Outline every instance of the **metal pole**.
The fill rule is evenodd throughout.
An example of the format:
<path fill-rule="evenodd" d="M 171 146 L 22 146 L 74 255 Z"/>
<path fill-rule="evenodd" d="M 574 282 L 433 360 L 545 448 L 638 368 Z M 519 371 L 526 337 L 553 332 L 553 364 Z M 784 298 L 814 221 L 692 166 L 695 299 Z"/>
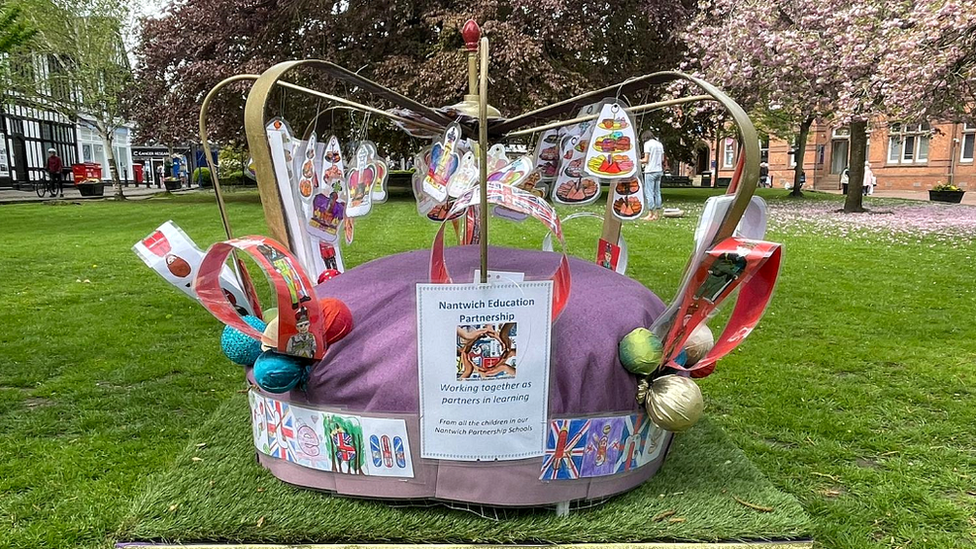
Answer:
<path fill-rule="evenodd" d="M 488 221 L 489 215 L 487 195 L 487 161 L 488 139 L 487 135 L 488 117 L 487 79 L 488 71 L 488 38 L 481 38 L 480 47 L 479 124 L 480 184 L 480 238 L 481 262 L 480 283 L 488 283 Z"/>

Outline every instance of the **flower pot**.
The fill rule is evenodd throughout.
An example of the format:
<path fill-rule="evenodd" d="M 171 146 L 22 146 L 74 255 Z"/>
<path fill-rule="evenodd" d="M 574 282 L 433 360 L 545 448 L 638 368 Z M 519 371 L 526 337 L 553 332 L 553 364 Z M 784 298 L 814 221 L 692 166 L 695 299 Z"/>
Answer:
<path fill-rule="evenodd" d="M 181 188 L 181 181 L 177 178 L 164 178 L 163 182 L 167 191 L 172 191 L 177 190 Z"/>
<path fill-rule="evenodd" d="M 951 203 L 960 203 L 966 191 L 960 191 L 942 190 L 938 191 L 934 190 L 929 190 L 929 197 L 930 201 L 935 201 Z"/>
<path fill-rule="evenodd" d="M 76 184 L 81 196 L 104 196 L 104 183 L 99 182 L 97 183 L 82 183 Z"/>

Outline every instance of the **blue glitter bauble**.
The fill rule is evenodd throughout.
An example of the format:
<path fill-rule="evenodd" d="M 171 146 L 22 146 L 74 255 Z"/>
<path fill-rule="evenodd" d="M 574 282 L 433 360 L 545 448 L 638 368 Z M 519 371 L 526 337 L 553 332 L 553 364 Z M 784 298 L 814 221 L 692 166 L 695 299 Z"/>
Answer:
<path fill-rule="evenodd" d="M 253 374 L 255 381 L 260 388 L 270 393 L 283 393 L 291 390 L 303 379 L 305 368 L 301 359 L 278 353 L 269 350 L 261 354 L 254 363 Z"/>
<path fill-rule="evenodd" d="M 221 337 L 221 348 L 226 357 L 235 363 L 245 366 L 252 366 L 261 353 L 261 343 L 238 330 L 226 325 Z M 254 316 L 248 315 L 243 317 L 245 322 L 259 332 L 264 332 L 267 323 Z"/>

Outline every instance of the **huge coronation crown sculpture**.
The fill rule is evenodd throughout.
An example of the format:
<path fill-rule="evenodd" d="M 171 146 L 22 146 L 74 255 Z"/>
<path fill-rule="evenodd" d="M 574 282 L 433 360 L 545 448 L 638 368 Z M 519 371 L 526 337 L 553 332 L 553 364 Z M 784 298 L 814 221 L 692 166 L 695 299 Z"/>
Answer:
<path fill-rule="evenodd" d="M 352 496 L 507 506 L 561 505 L 596 500 L 632 489 L 656 473 L 666 458 L 674 434 L 692 427 L 702 414 L 702 396 L 694 379 L 705 376 L 755 328 L 772 294 L 781 261 L 781 245 L 764 241 L 766 205 L 752 195 L 758 179 L 759 150 L 756 132 L 745 112 L 719 89 L 695 77 L 671 71 L 641 76 L 508 119 L 488 105 L 488 43 L 472 20 L 462 29 L 468 51 L 470 92 L 459 105 L 433 109 L 327 61 L 304 60 L 279 63 L 260 75 L 239 75 L 218 84 L 205 99 L 200 116 L 201 138 L 207 153 L 206 108 L 225 84 L 253 80 L 245 111 L 246 134 L 270 235 L 233 238 L 215 173 L 214 190 L 228 239 L 202 251 L 170 220 L 133 247 L 148 265 L 226 324 L 220 342 L 227 357 L 245 368 L 257 459 L 274 475 L 291 484 Z M 707 200 L 678 294 L 670 306 L 625 273 L 628 256 L 620 224 L 639 218 L 646 211 L 634 114 L 695 101 L 717 101 L 735 121 L 742 152 L 727 194 Z M 414 156 L 413 188 L 419 214 L 439 225 L 431 249 L 394 254 L 345 270 L 341 250 L 353 241 L 355 221 L 385 202 L 388 167 L 374 144 L 361 139 L 347 156 L 337 136 L 318 135 L 318 119 L 297 136 L 283 119 L 265 114 L 270 95 L 282 87 L 337 105 L 390 119 L 408 133 L 432 143 Z M 595 262 L 567 256 L 561 224 L 581 213 L 559 217 L 552 204 L 575 206 L 594 203 L 608 188 Z M 549 233 L 543 251 L 489 247 L 490 219 L 541 221 Z M 315 70 L 396 107 L 386 110 L 286 82 L 283 77 L 298 67 Z M 620 98 L 676 80 L 700 87 L 704 94 L 631 107 Z M 243 258 L 251 258 L 270 280 L 275 303 L 263 309 Z M 705 323 L 734 291 L 734 305 L 724 328 L 715 336 Z M 510 159 L 505 141 L 538 135 L 534 151 Z M 460 245 L 445 248 L 445 228 L 451 227 Z M 552 252 L 552 238 L 562 243 L 562 251 Z"/>

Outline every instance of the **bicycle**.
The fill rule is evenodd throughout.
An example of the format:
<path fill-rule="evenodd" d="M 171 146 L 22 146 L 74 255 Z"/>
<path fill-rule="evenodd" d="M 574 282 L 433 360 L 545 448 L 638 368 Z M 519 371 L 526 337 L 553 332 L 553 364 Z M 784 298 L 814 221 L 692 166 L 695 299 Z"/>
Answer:
<path fill-rule="evenodd" d="M 53 187 L 53 182 L 48 179 L 50 178 L 44 178 L 46 179 L 34 180 L 33 183 L 34 190 L 39 198 L 43 198 L 46 193 L 50 193 L 51 197 L 54 197 L 56 195 L 55 191 Z"/>

